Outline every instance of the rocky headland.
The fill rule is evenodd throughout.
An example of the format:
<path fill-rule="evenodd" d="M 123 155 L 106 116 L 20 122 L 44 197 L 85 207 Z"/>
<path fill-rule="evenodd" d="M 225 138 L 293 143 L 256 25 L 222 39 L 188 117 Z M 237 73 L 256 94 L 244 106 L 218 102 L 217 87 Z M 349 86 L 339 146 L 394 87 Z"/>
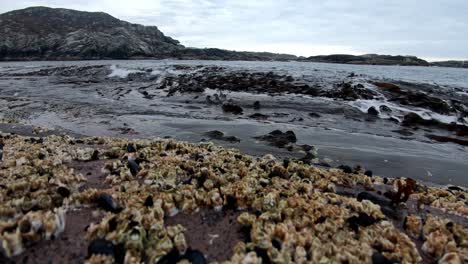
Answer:
<path fill-rule="evenodd" d="M 31 60 L 86 60 L 109 59 L 164 59 L 199 60 L 256 61 L 294 61 L 351 64 L 386 65 L 425 66 L 458 67 L 465 67 L 463 62 L 451 62 L 430 63 L 422 59 L 412 56 L 397 56 L 372 54 L 362 55 L 353 55 L 339 54 L 319 56 L 303 57 L 287 54 L 279 54 L 267 52 L 247 52 L 233 51 L 215 48 L 203 48 L 185 47 L 176 40 L 165 35 L 155 26 L 144 26 L 123 21 L 102 12 L 86 12 L 67 9 L 42 7 L 31 7 L 25 9 L 8 12 L 0 15 L 0 61 Z"/>

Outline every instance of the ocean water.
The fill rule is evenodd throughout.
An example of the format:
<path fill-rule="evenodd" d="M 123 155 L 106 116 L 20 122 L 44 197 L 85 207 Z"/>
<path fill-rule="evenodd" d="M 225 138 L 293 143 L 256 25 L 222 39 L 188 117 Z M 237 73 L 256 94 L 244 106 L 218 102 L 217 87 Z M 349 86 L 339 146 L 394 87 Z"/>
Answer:
<path fill-rule="evenodd" d="M 276 129 L 295 131 L 299 144 L 308 144 L 317 147 L 320 159 L 327 158 L 333 160 L 333 166 L 344 164 L 353 166 L 359 164 L 374 171 L 375 174 L 392 177 L 410 177 L 437 184 L 454 184 L 468 186 L 466 174 L 468 170 L 468 148 L 455 144 L 433 142 L 426 137 L 427 133 L 450 136 L 448 131 L 431 131 L 426 128 L 411 131 L 412 135 L 408 136 L 395 132 L 404 129 L 400 124 L 389 121 L 389 117 L 400 120 L 407 112 L 415 112 L 427 119 L 434 118 L 447 123 L 460 121 L 460 116 L 447 116 L 438 114 L 426 109 L 399 105 L 386 99 L 384 95 L 375 100 L 344 101 L 297 94 L 272 95 L 225 91 L 226 95 L 244 108 L 244 115 L 239 116 L 223 113 L 219 105 L 207 105 L 205 98 L 220 91 L 208 89 L 198 94 L 177 94 L 169 98 L 166 91 L 156 88 L 157 84 L 167 76 L 182 74 L 200 69 L 177 69 L 173 65 L 206 66 L 218 66 L 235 71 L 272 72 L 293 76 L 302 82 L 308 82 L 332 89 L 336 83 L 348 80 L 351 73 L 356 75 L 351 81 L 364 84 L 368 89 L 376 89 L 369 80 L 390 80 L 403 81 L 436 87 L 450 98 L 468 102 L 468 69 L 420 67 L 351 65 L 296 62 L 189 61 L 163 60 L 121 61 L 100 61 L 58 62 L 0 62 L 0 117 L 7 116 L 15 117 L 30 124 L 63 129 L 87 136 L 133 136 L 120 133 L 126 129 L 134 129 L 136 137 L 156 137 L 171 136 L 181 140 L 196 142 L 206 138 L 205 133 L 212 130 L 219 130 L 230 136 L 235 136 L 241 139 L 240 143 L 215 142 L 228 147 L 234 147 L 253 155 L 272 153 L 280 157 L 301 157 L 302 153 L 292 153 L 257 142 L 254 137 L 266 134 Z M 105 65 L 104 70 L 92 69 L 81 76 L 55 76 L 52 70 L 56 67 L 79 67 Z M 378 107 L 384 104 L 393 110 L 391 114 L 380 113 L 380 119 L 368 121 L 367 109 L 371 106 Z M 255 112 L 251 107 L 254 101 L 260 101 L 262 106 L 260 112 L 271 117 L 267 120 L 256 120 L 248 117 Z M 154 78 L 139 80 L 127 79 L 133 73 L 143 73 Z M 29 73 L 52 68 L 49 76 Z M 154 96 L 150 100 L 142 95 L 143 90 Z M 311 112 L 321 114 L 319 119 L 308 116 Z"/>
<path fill-rule="evenodd" d="M 338 77 L 344 77 L 352 73 L 361 75 L 375 79 L 389 79 L 436 85 L 446 88 L 459 88 L 468 92 L 468 69 L 459 68 L 437 67 L 403 66 L 356 65 L 303 62 L 278 62 L 220 61 L 180 60 L 106 60 L 104 61 L 89 61 L 67 62 L 57 61 L 35 62 L 0 62 L 0 72 L 24 70 L 29 72 L 35 68 L 70 66 L 109 65 L 113 67 L 115 76 L 124 76 L 143 68 L 151 68 L 155 70 L 164 70 L 165 67 L 173 65 L 203 65 L 208 66 L 215 65 L 235 69 L 239 69 L 255 71 L 272 71 L 280 73 L 289 74 L 296 77 L 321 79 L 329 81 Z"/>

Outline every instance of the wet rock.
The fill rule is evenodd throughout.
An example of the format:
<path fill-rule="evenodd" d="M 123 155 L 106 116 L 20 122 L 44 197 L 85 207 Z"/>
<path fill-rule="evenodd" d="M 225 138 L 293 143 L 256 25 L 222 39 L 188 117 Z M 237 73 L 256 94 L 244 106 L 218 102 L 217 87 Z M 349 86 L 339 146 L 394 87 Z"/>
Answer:
<path fill-rule="evenodd" d="M 404 119 L 402 123 L 403 126 L 412 126 L 419 125 L 434 126 L 438 126 L 443 125 L 438 121 L 433 119 L 427 120 L 415 113 L 409 113 L 404 116 Z"/>
<path fill-rule="evenodd" d="M 367 176 L 372 177 L 373 176 L 373 172 L 371 170 L 367 170 L 363 173 Z"/>
<path fill-rule="evenodd" d="M 396 85 L 391 83 L 379 82 L 373 82 L 374 85 L 380 88 L 382 88 L 390 91 L 396 93 L 402 93 L 402 91 L 400 87 Z"/>
<path fill-rule="evenodd" d="M 260 102 L 259 101 L 255 101 L 253 104 L 253 108 L 256 110 L 260 109 L 261 107 Z"/>
<path fill-rule="evenodd" d="M 372 264 L 392 264 L 397 262 L 392 261 L 387 258 L 382 254 L 378 252 L 375 252 L 372 256 Z"/>
<path fill-rule="evenodd" d="M 267 251 L 266 250 L 259 247 L 255 247 L 254 250 L 257 256 L 261 258 L 262 260 L 261 264 L 266 264 L 273 263 L 270 260 L 270 258 Z"/>
<path fill-rule="evenodd" d="M 203 253 L 197 250 L 193 250 L 189 248 L 183 256 L 182 259 L 185 259 L 189 261 L 190 263 L 195 264 L 206 264 L 207 262 L 207 261 Z"/>
<path fill-rule="evenodd" d="M 302 149 L 303 150 L 307 152 L 309 152 L 315 149 L 314 146 L 309 145 L 307 144 L 303 144 L 305 145 L 300 145 L 300 146 Z"/>
<path fill-rule="evenodd" d="M 93 161 L 99 160 L 99 152 L 98 150 L 94 150 L 91 156 L 90 160 Z"/>
<path fill-rule="evenodd" d="M 133 143 L 129 143 L 128 145 L 127 143 L 126 150 L 128 153 L 134 153 L 136 152 L 136 148 L 134 144 Z"/>
<path fill-rule="evenodd" d="M 115 201 L 112 196 L 106 193 L 102 193 L 98 196 L 97 201 L 97 203 L 98 207 L 106 211 L 115 213 L 119 213 L 122 209 Z"/>
<path fill-rule="evenodd" d="M 379 111 L 373 106 L 371 107 L 367 110 L 367 113 L 372 116 L 377 116 L 379 115 Z"/>
<path fill-rule="evenodd" d="M 292 131 L 287 131 L 283 133 L 281 130 L 275 130 L 264 136 L 254 137 L 257 139 L 268 142 L 272 145 L 280 148 L 284 148 L 289 144 L 297 142 L 297 138 L 294 132 Z"/>
<path fill-rule="evenodd" d="M 453 110 L 452 108 L 448 103 L 441 99 L 436 97 L 430 96 L 422 92 L 409 92 L 406 96 L 406 98 L 405 98 L 408 102 L 408 104 L 414 106 L 419 107 L 426 108 L 438 113 L 443 114 L 448 114 L 454 111 Z"/>
<path fill-rule="evenodd" d="M 449 142 L 458 144 L 464 146 L 468 146 L 468 140 L 461 139 L 452 137 L 441 136 L 428 134 L 427 137 L 433 140 L 443 143 L 447 143 Z"/>
<path fill-rule="evenodd" d="M 364 88 L 364 86 L 360 85 L 354 85 L 353 87 L 352 83 L 348 82 L 344 82 L 339 84 L 334 89 L 330 91 L 327 91 L 322 95 L 327 97 L 341 99 L 345 100 L 352 101 L 359 99 L 364 99 L 369 100 L 373 99 L 377 95 L 374 91 Z"/>
<path fill-rule="evenodd" d="M 71 193 L 69 189 L 65 187 L 61 186 L 59 188 L 58 186 L 57 193 L 59 194 L 63 197 L 65 198 L 69 197 Z"/>
<path fill-rule="evenodd" d="M 342 172 L 348 173 L 352 173 L 353 171 L 353 170 L 350 166 L 344 165 L 340 165 L 338 168 L 342 170 L 344 171 Z"/>
<path fill-rule="evenodd" d="M 227 141 L 233 143 L 242 141 L 237 137 L 233 136 L 225 136 L 225 134 L 223 132 L 217 130 L 211 131 L 210 131 L 204 134 L 207 136 L 211 139 Z"/>
<path fill-rule="evenodd" d="M 305 156 L 300 159 L 300 161 L 301 161 L 306 164 L 312 164 L 314 159 L 317 157 L 312 153 L 308 152 L 306 152 Z"/>
<path fill-rule="evenodd" d="M 313 118 L 319 118 L 322 116 L 316 113 L 311 112 L 310 114 L 309 112 L 309 116 Z"/>
<path fill-rule="evenodd" d="M 3 159 L 3 156 L 4 142 L 2 138 L 0 138 L 0 161 L 4 160 Z"/>
<path fill-rule="evenodd" d="M 135 176 L 139 173 L 140 169 L 140 167 L 136 162 L 136 161 L 129 159 L 127 162 L 127 166 L 129 169 L 132 175 Z"/>
<path fill-rule="evenodd" d="M 395 130 L 391 131 L 402 135 L 407 137 L 410 136 L 414 135 L 414 133 L 410 131 L 405 129 L 400 129 L 402 130 Z"/>
<path fill-rule="evenodd" d="M 256 113 L 251 115 L 248 117 L 260 120 L 264 120 L 268 119 L 269 116 L 267 115 L 262 114 L 258 113 Z"/>
<path fill-rule="evenodd" d="M 231 103 L 226 103 L 224 104 L 223 104 L 222 108 L 224 112 L 231 113 L 237 115 L 241 115 L 243 112 L 243 108 L 238 105 Z"/>
<path fill-rule="evenodd" d="M 392 111 L 388 106 L 384 105 L 380 105 L 379 108 L 380 112 L 389 113 L 393 112 Z"/>
<path fill-rule="evenodd" d="M 148 207 L 152 207 L 154 204 L 153 197 L 150 195 L 145 199 L 144 206 Z"/>
<path fill-rule="evenodd" d="M 374 218 L 365 213 L 359 213 L 359 215 L 357 216 L 353 216 L 347 219 L 347 222 L 351 229 L 355 231 L 356 232 L 358 232 L 360 226 L 366 227 L 371 225 L 377 222 Z"/>
<path fill-rule="evenodd" d="M 237 143 L 241 141 L 242 140 L 235 136 L 227 136 L 223 138 L 225 139 L 224 140 L 231 143 Z"/>
<path fill-rule="evenodd" d="M 173 248 L 170 252 L 163 256 L 157 263 L 158 264 L 170 264 L 179 262 L 181 257 L 179 251 L 175 248 Z"/>
<path fill-rule="evenodd" d="M 214 130 L 212 131 L 206 132 L 205 135 L 212 139 L 222 139 L 224 137 L 224 133 L 220 131 L 216 130 Z"/>
<path fill-rule="evenodd" d="M 91 242 L 88 247 L 88 257 L 92 256 L 93 255 L 101 255 L 114 256 L 115 252 L 114 244 L 110 241 L 103 239 L 96 239 Z"/>
<path fill-rule="evenodd" d="M 451 191 L 455 191 L 464 192 L 465 190 L 460 187 L 456 186 L 450 186 L 446 188 Z"/>
<path fill-rule="evenodd" d="M 237 204 L 237 200 L 234 196 L 230 195 L 227 195 L 225 199 L 225 203 L 223 207 L 223 210 L 226 211 L 230 210 L 234 211 L 237 210 L 238 206 Z"/>

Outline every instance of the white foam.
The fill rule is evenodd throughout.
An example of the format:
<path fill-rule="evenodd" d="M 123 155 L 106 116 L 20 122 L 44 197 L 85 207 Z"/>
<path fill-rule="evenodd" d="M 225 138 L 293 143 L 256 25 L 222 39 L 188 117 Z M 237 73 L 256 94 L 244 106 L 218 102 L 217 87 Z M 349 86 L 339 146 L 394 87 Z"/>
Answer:
<path fill-rule="evenodd" d="M 111 77 L 127 78 L 129 74 L 134 73 L 140 73 L 144 71 L 137 70 L 133 70 L 129 69 L 119 68 L 115 65 L 113 65 L 109 68 L 112 70 L 111 74 L 110 74 L 107 76 L 113 78 Z"/>
<path fill-rule="evenodd" d="M 407 108 L 385 100 L 365 100 L 359 99 L 355 101 L 348 102 L 349 105 L 356 108 L 365 113 L 366 113 L 370 107 L 375 107 L 376 110 L 379 111 L 379 117 L 385 119 L 391 118 L 395 118 L 402 121 L 403 116 L 409 113 L 416 113 L 424 119 L 428 120 L 433 119 L 437 120 L 443 123 L 449 124 L 453 122 L 460 123 L 457 116 L 452 115 L 444 115 L 425 109 L 416 107 L 412 108 Z M 384 113 L 379 110 L 382 105 L 386 106 L 392 110 L 390 113 Z M 464 118 L 465 122 L 468 122 L 468 118 Z"/>

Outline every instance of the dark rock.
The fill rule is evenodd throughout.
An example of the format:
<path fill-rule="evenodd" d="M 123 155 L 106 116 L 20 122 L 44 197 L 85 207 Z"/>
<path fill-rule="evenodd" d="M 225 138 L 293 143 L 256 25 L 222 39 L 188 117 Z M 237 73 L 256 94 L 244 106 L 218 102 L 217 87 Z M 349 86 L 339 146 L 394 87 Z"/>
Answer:
<path fill-rule="evenodd" d="M 379 82 L 373 82 L 374 85 L 380 88 L 382 88 L 390 91 L 396 93 L 401 93 L 401 89 L 400 87 L 396 85 L 391 83 Z"/>
<path fill-rule="evenodd" d="M 148 207 L 152 207 L 154 204 L 153 197 L 150 195 L 145 199 L 144 206 Z"/>
<path fill-rule="evenodd" d="M 374 98 L 377 94 L 373 91 L 365 88 L 361 85 L 354 85 L 353 87 L 352 83 L 348 82 L 344 82 L 339 84 L 333 90 L 327 91 L 323 94 L 323 96 L 351 101 L 353 101 L 359 99 L 363 99 L 370 100 Z"/>
<path fill-rule="evenodd" d="M 300 161 L 301 161 L 306 164 L 311 164 L 313 159 L 317 158 L 316 157 L 313 153 L 307 152 L 306 152 L 305 156 L 300 159 Z"/>
<path fill-rule="evenodd" d="M 221 140 L 233 143 L 242 141 L 237 137 L 233 136 L 225 136 L 223 132 L 215 130 L 214 131 L 210 131 L 204 134 L 207 136 L 212 139 L 219 140 Z"/>
<path fill-rule="evenodd" d="M 127 143 L 126 150 L 128 153 L 134 153 L 136 152 L 136 148 L 134 144 L 133 143 L 129 143 L 128 145 Z"/>
<path fill-rule="evenodd" d="M 370 107 L 367 111 L 368 114 L 373 116 L 377 116 L 379 115 L 379 111 L 377 110 L 376 109 L 373 105 L 372 107 Z"/>
<path fill-rule="evenodd" d="M 309 116 L 315 118 L 319 118 L 322 116 L 316 113 L 311 112 L 310 114 L 309 112 Z"/>
<path fill-rule="evenodd" d="M 226 203 L 224 204 L 223 209 L 225 211 L 231 210 L 233 211 L 237 210 L 238 206 L 237 205 L 237 200 L 234 196 L 230 195 L 227 195 L 225 198 Z"/>
<path fill-rule="evenodd" d="M 360 226 L 366 227 L 371 225 L 378 221 L 365 213 L 359 213 L 359 215 L 357 216 L 353 216 L 347 219 L 347 222 L 351 229 L 355 231 L 356 232 L 358 232 Z"/>
<path fill-rule="evenodd" d="M 99 159 L 99 152 L 98 150 L 94 150 L 92 155 L 90 159 L 92 161 L 100 160 Z"/>
<path fill-rule="evenodd" d="M 256 246 L 254 249 L 256 255 L 262 259 L 262 264 L 266 264 L 273 263 L 270 260 L 270 258 L 267 251 L 266 250 Z"/>
<path fill-rule="evenodd" d="M 434 126 L 444 126 L 440 122 L 434 119 L 427 120 L 422 118 L 422 117 L 415 113 L 409 113 L 404 116 L 404 119 L 402 123 L 403 126 L 413 126 L 417 125 Z"/>
<path fill-rule="evenodd" d="M 205 135 L 212 139 L 222 139 L 224 137 L 224 133 L 220 131 L 216 130 L 214 130 L 212 131 L 206 132 Z"/>
<path fill-rule="evenodd" d="M 275 130 L 264 136 L 254 137 L 257 139 L 268 142 L 272 145 L 280 148 L 284 148 L 289 144 L 297 142 L 296 134 L 292 131 L 287 131 L 283 133 L 283 132 L 279 130 Z"/>
<path fill-rule="evenodd" d="M 59 188 L 58 186 L 57 193 L 59 193 L 62 197 L 66 198 L 69 197 L 71 193 L 69 189 L 65 187 L 61 186 Z"/>
<path fill-rule="evenodd" d="M 391 131 L 402 135 L 407 137 L 410 136 L 414 135 L 414 133 L 410 131 L 405 129 L 400 129 L 402 130 L 393 130 Z"/>
<path fill-rule="evenodd" d="M 344 165 L 340 165 L 338 168 L 342 170 L 344 171 L 342 172 L 348 173 L 352 173 L 353 171 L 353 170 L 350 166 Z"/>
<path fill-rule="evenodd" d="M 88 247 L 88 257 L 90 257 L 93 255 L 101 255 L 114 256 L 115 252 L 114 244 L 110 241 L 103 239 L 96 239 L 91 242 Z"/>
<path fill-rule="evenodd" d="M 399 263 L 397 262 L 392 261 L 387 258 L 382 254 L 378 252 L 375 252 L 372 256 L 372 264 L 388 264 Z"/>
<path fill-rule="evenodd" d="M 256 113 L 251 115 L 248 117 L 261 120 L 265 120 L 270 116 L 258 113 Z"/>
<path fill-rule="evenodd" d="M 238 105 L 231 103 L 224 103 L 222 107 L 223 111 L 226 112 L 231 113 L 237 115 L 241 115 L 243 112 L 243 108 Z"/>
<path fill-rule="evenodd" d="M 231 143 L 236 143 L 241 141 L 238 137 L 234 136 L 227 136 L 223 138 L 223 140 Z"/>
<path fill-rule="evenodd" d="M 260 109 L 261 106 L 259 101 L 255 101 L 253 105 L 253 108 L 257 110 Z"/>
<path fill-rule="evenodd" d="M 305 151 L 308 152 L 314 149 L 314 147 L 310 145 L 306 144 L 302 145 L 301 144 L 301 148 Z"/>
<path fill-rule="evenodd" d="M 139 173 L 140 169 L 140 167 L 136 162 L 136 161 L 130 159 L 127 163 L 127 167 L 128 167 L 132 175 L 135 176 Z"/>
<path fill-rule="evenodd" d="M 163 256 L 157 263 L 158 264 L 171 264 L 179 262 L 181 258 L 179 251 L 175 248 L 172 248 L 170 252 Z"/>
<path fill-rule="evenodd" d="M 450 186 L 446 188 L 451 191 L 455 191 L 464 192 L 464 189 L 461 188 L 457 186 Z"/>
<path fill-rule="evenodd" d="M 392 111 L 388 106 L 384 105 L 380 105 L 379 110 L 381 111 L 379 112 L 391 113 Z"/>
<path fill-rule="evenodd" d="M 366 170 L 364 174 L 367 176 L 372 177 L 373 176 L 373 172 L 370 170 Z"/>
<path fill-rule="evenodd" d="M 448 143 L 449 142 L 458 144 L 464 146 L 468 146 L 468 140 L 461 139 L 452 137 L 441 136 L 428 134 L 427 137 L 433 140 L 444 143 Z"/>
<path fill-rule="evenodd" d="M 189 248 L 183 256 L 182 259 L 185 259 L 189 261 L 190 263 L 195 264 L 206 264 L 207 262 L 207 261 L 203 253 L 197 250 L 194 250 Z"/>
<path fill-rule="evenodd" d="M 106 193 L 102 193 L 98 196 L 97 201 L 97 205 L 102 209 L 109 212 L 118 213 L 122 210 L 115 201 L 112 196 Z"/>

